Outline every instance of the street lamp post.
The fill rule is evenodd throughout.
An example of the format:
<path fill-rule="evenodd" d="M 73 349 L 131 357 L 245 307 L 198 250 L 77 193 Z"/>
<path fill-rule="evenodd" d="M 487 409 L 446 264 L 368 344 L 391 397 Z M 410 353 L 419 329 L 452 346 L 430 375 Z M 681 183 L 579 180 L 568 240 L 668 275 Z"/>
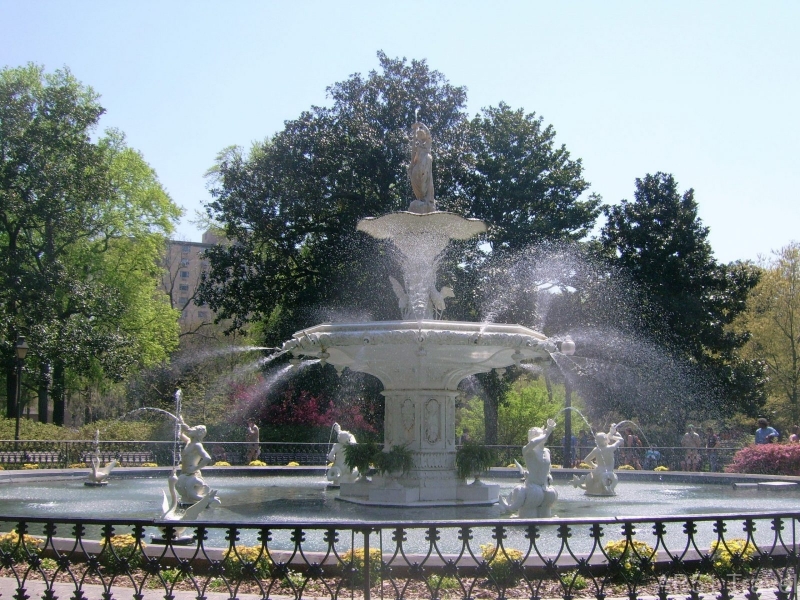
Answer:
<path fill-rule="evenodd" d="M 564 438 L 563 468 L 570 468 L 573 466 L 572 445 L 571 402 L 571 395 L 572 391 L 569 379 L 565 373 L 565 404 L 564 427 L 565 431 Z M 575 343 L 568 335 L 560 344 L 560 349 L 561 353 L 567 356 L 572 356 L 575 352 Z"/>
<path fill-rule="evenodd" d="M 26 355 L 29 348 L 25 340 L 25 336 L 19 336 L 15 345 L 16 361 L 16 412 L 15 435 L 15 441 L 19 441 L 19 436 L 21 413 L 21 386 L 22 372 Z"/>

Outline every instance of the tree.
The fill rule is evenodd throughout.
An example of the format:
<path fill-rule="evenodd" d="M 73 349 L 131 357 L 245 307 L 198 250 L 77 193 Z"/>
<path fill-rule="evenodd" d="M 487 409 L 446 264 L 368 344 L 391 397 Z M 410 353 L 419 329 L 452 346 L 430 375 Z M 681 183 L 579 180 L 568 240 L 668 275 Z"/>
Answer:
<path fill-rule="evenodd" d="M 27 334 L 31 350 L 27 364 L 39 373 L 40 404 L 45 404 L 51 380 L 56 424 L 63 423 L 66 398 L 70 387 L 106 379 L 119 380 L 136 364 L 145 364 L 166 354 L 175 342 L 174 316 L 157 290 L 158 257 L 163 248 L 163 240 L 180 213 L 140 154 L 127 147 L 121 134 L 112 130 L 95 142 L 92 137 L 103 110 L 94 91 L 78 82 L 66 69 L 47 75 L 42 67 L 30 66 L 0 71 L 0 282 L 0 316 L 5 332 L 3 345 L 8 389 L 7 413 L 17 413 L 12 346 L 18 334 Z"/>
<path fill-rule="evenodd" d="M 763 402 L 763 376 L 758 362 L 743 360 L 739 351 L 747 340 L 747 333 L 735 331 L 729 326 L 745 308 L 748 295 L 758 281 L 758 272 L 742 264 L 721 265 L 715 260 L 707 239 L 708 230 L 697 216 L 697 206 L 692 189 L 680 194 L 673 175 L 658 173 L 636 180 L 635 200 L 603 208 L 608 221 L 601 231 L 601 240 L 605 249 L 641 288 L 643 308 L 651 317 L 646 326 L 649 336 L 668 348 L 673 357 L 698 366 L 707 378 L 706 384 L 714 388 L 715 406 L 697 407 L 719 411 L 739 409 L 752 414 Z"/>
<path fill-rule="evenodd" d="M 501 104 L 470 121 L 466 113 L 466 89 L 451 85 L 441 73 L 430 69 L 424 61 L 391 59 L 379 52 L 380 71 L 353 76 L 328 88 L 331 107 L 315 107 L 286 123 L 284 129 L 246 153 L 238 148 L 224 149 L 210 173 L 212 201 L 207 205 L 208 215 L 237 243 L 208 252 L 211 268 L 201 290 L 200 301 L 207 302 L 221 319 L 230 319 L 234 329 L 254 320 L 264 322 L 265 344 L 278 345 L 296 330 L 320 320 L 367 319 L 397 319 L 396 301 L 388 284 L 389 275 L 399 276 L 390 245 L 355 231 L 360 218 L 406 209 L 413 196 L 406 171 L 408 162 L 408 129 L 417 116 L 431 129 L 434 139 L 434 179 L 438 209 L 490 221 L 487 237 L 457 244 L 442 263 L 439 284 L 454 286 L 457 296 L 448 309 L 449 318 L 477 319 L 480 300 L 473 292 L 485 254 L 478 246 L 483 240 L 496 252 L 521 247 L 532 240 L 578 238 L 591 228 L 598 213 L 599 198 L 578 199 L 587 187 L 580 162 L 571 159 L 564 147 L 555 148 L 553 128 L 543 126 L 541 119 Z"/>
<path fill-rule="evenodd" d="M 800 395 L 800 244 L 793 242 L 773 253 L 771 259 L 761 261 L 762 277 L 748 300 L 748 308 L 739 325 L 753 334 L 744 350 L 751 359 L 760 360 L 766 364 L 768 376 L 766 387 L 769 398 L 781 399 L 788 404 L 788 415 L 790 424 L 800 423 L 800 407 L 797 402 Z"/>

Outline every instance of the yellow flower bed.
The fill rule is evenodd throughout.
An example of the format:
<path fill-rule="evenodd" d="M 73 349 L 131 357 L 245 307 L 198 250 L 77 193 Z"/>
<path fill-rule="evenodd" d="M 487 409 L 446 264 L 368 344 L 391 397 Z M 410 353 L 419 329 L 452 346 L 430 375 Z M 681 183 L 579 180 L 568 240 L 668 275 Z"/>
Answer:
<path fill-rule="evenodd" d="M 228 548 L 223 559 L 223 565 L 227 575 L 237 579 L 247 575 L 255 575 L 261 578 L 267 578 L 270 574 L 270 565 L 267 553 L 261 546 L 237 546 L 233 548 Z"/>
<path fill-rule="evenodd" d="M 300 465 L 300 463 L 295 461 L 290 461 L 287 465 L 287 466 L 292 467 L 299 467 Z"/>
<path fill-rule="evenodd" d="M 634 467 L 630 465 L 624 464 L 625 465 L 620 465 L 618 468 L 618 470 L 635 470 L 635 468 Z"/>
<path fill-rule="evenodd" d="M 609 559 L 618 559 L 620 568 L 625 577 L 629 579 L 640 580 L 646 575 L 654 570 L 654 565 L 652 560 L 654 552 L 653 548 L 645 542 L 635 540 L 622 539 L 614 541 L 609 541 L 604 548 Z"/>
<path fill-rule="evenodd" d="M 143 541 L 139 541 L 131 534 L 121 534 L 111 536 L 110 539 L 102 539 L 102 549 L 99 557 L 101 563 L 109 573 L 120 573 L 125 572 L 126 566 L 121 560 L 127 560 L 127 569 L 134 570 L 141 566 L 143 559 L 142 550 L 147 546 Z M 107 548 L 110 542 L 111 548 Z"/>
<path fill-rule="evenodd" d="M 713 542 L 708 553 L 712 556 L 714 569 L 718 574 L 726 576 L 736 572 L 748 572 L 751 568 L 750 561 L 756 551 L 755 545 L 751 542 L 740 538 L 735 538 L 724 542 L 718 541 Z"/>
<path fill-rule="evenodd" d="M 668 467 L 664 466 L 658 466 L 654 468 L 654 471 L 659 472 L 663 472 L 671 470 Z"/>
<path fill-rule="evenodd" d="M 84 463 L 70 463 L 68 466 L 69 469 L 87 468 L 87 465 Z"/>
<path fill-rule="evenodd" d="M 15 531 L 0 535 L 0 549 L 6 554 L 11 555 L 16 562 L 23 562 L 27 560 L 29 555 L 38 554 L 44 542 L 40 539 L 30 535 L 25 534 L 22 539 L 22 543 L 20 543 L 20 535 Z"/>
<path fill-rule="evenodd" d="M 267 463 L 264 462 L 259 460 L 252 460 L 248 465 L 248 466 L 259 467 L 267 466 Z"/>
<path fill-rule="evenodd" d="M 39 469 L 39 464 L 37 463 L 25 463 L 21 466 L 23 470 L 34 470 Z"/>
<path fill-rule="evenodd" d="M 349 550 L 343 554 L 341 558 L 344 567 L 354 569 L 349 573 L 352 577 L 351 583 L 354 585 L 360 585 L 364 580 L 364 564 L 365 552 L 363 547 Z M 382 554 L 380 548 L 371 548 L 369 553 L 370 561 L 369 569 L 370 575 L 370 581 L 374 584 L 380 581 L 380 577 L 382 566 Z"/>
<path fill-rule="evenodd" d="M 157 463 L 153 462 L 145 462 L 140 465 L 143 467 L 150 467 L 150 468 L 159 466 Z"/>
<path fill-rule="evenodd" d="M 582 469 L 592 469 L 593 467 L 589 464 L 585 462 L 580 462 L 577 468 Z"/>
<path fill-rule="evenodd" d="M 488 563 L 492 581 L 497 585 L 503 587 L 513 587 L 517 585 L 521 578 L 521 565 L 519 564 L 523 557 L 523 553 L 519 550 L 512 548 L 500 548 L 491 543 L 487 543 L 480 545 L 482 558 Z"/>
<path fill-rule="evenodd" d="M 218 467 L 228 467 L 232 465 L 228 461 L 224 461 L 217 461 L 211 466 Z"/>

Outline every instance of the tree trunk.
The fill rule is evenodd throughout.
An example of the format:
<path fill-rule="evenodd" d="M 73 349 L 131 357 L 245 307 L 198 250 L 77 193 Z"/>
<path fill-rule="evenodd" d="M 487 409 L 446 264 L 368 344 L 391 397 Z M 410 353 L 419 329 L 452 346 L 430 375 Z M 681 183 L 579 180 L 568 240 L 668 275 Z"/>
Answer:
<path fill-rule="evenodd" d="M 66 399 L 65 370 L 63 363 L 60 361 L 56 361 L 53 371 L 52 395 L 53 399 L 53 423 L 58 426 L 63 426 L 65 418 Z"/>
<path fill-rule="evenodd" d="M 50 393 L 51 377 L 51 369 L 49 361 L 42 361 L 40 368 L 40 376 L 38 390 L 38 407 L 39 423 L 48 423 L 48 410 Z"/>

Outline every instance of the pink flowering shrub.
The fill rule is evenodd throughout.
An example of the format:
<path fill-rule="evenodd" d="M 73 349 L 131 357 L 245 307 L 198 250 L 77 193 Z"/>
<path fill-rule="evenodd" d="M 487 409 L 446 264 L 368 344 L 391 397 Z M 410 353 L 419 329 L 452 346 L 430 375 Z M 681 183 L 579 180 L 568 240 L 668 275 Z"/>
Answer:
<path fill-rule="evenodd" d="M 777 475 L 800 475 L 800 444 L 774 444 L 751 445 L 740 450 L 734 455 L 732 463 L 725 468 L 725 472 Z"/>

